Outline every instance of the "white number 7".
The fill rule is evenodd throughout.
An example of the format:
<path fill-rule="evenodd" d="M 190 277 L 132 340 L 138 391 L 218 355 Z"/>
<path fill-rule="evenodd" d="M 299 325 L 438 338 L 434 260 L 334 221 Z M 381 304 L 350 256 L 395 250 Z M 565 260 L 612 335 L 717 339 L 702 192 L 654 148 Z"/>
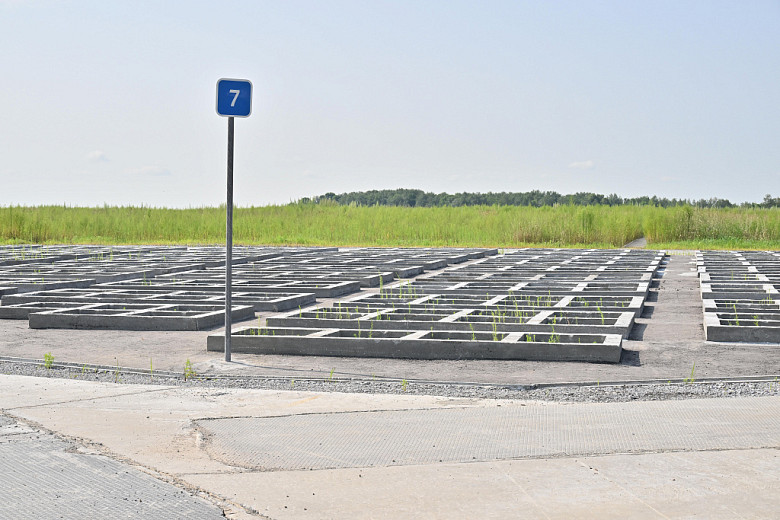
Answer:
<path fill-rule="evenodd" d="M 230 106 L 233 107 L 234 107 L 235 104 L 238 97 L 240 93 L 240 90 L 229 90 L 229 93 L 234 94 L 234 96 Z"/>

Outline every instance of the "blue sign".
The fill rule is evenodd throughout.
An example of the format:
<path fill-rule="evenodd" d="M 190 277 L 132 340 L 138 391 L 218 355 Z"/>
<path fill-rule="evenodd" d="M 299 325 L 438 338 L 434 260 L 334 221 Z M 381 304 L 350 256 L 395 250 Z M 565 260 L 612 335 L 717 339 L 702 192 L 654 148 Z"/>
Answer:
<path fill-rule="evenodd" d="M 251 113 L 252 84 L 249 80 L 229 79 L 224 78 L 217 81 L 216 111 L 219 115 L 229 117 L 248 117 Z"/>

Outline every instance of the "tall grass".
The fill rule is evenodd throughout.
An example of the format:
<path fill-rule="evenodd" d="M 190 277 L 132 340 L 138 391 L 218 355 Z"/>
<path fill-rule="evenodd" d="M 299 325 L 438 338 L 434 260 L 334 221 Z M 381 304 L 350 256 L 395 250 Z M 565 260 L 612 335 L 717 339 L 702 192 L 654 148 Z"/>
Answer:
<path fill-rule="evenodd" d="M 473 246 L 511 247 L 539 246 L 568 247 L 619 247 L 643 235 L 655 247 L 696 247 L 697 243 L 730 244 L 735 248 L 749 243 L 758 248 L 777 248 L 780 244 L 780 211 L 760 209 L 700 209 L 685 207 L 667 209 L 643 206 L 564 206 L 536 208 L 509 206 L 487 206 L 419 208 L 339 206 L 332 204 L 291 204 L 282 206 L 236 208 L 234 214 L 234 239 L 236 243 L 280 245 Z M 225 213 L 224 208 L 171 209 L 138 207 L 74 208 L 59 206 L 20 207 L 0 207 L 0 243 L 86 243 L 109 244 L 180 243 L 221 244 L 225 234 Z"/>
<path fill-rule="evenodd" d="M 666 244 L 699 249 L 777 249 L 780 245 L 780 210 L 776 208 L 763 209 L 759 208 L 695 208 L 688 206 L 673 208 L 649 208 L 644 223 L 644 235 L 650 243 L 662 246 Z"/>

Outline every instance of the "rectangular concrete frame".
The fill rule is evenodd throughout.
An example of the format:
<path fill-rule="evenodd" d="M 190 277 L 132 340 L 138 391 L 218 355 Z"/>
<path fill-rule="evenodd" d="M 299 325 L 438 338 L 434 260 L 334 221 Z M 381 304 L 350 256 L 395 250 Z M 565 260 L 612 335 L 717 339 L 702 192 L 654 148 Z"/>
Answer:
<path fill-rule="evenodd" d="M 36 277 L 55 280 L 92 279 L 96 283 L 104 283 L 144 277 L 148 279 L 156 276 L 205 268 L 205 264 L 187 264 L 175 266 L 159 267 L 150 267 L 144 263 L 126 262 L 117 261 L 113 262 L 106 262 L 95 265 L 83 265 L 73 266 L 69 264 L 63 265 L 59 262 L 48 264 L 48 268 L 36 269 L 32 271 L 18 267 L 12 272 L 0 272 L 0 279 L 9 274 L 21 277 Z"/>
<path fill-rule="evenodd" d="M 646 299 L 649 289 L 649 283 L 633 283 L 634 289 L 615 289 L 603 288 L 588 282 L 583 282 L 572 288 L 564 288 L 559 285 L 551 285 L 544 287 L 526 288 L 524 282 L 518 283 L 509 290 L 505 289 L 497 290 L 481 290 L 476 288 L 472 289 L 466 285 L 462 287 L 456 287 L 469 282 L 463 282 L 459 284 L 454 284 L 449 288 L 435 287 L 435 292 L 444 296 L 453 295 L 472 294 L 476 296 L 488 294 L 494 296 L 505 294 L 510 294 L 520 296 L 543 296 L 547 295 L 556 296 L 638 296 Z M 403 289 L 395 284 L 387 289 L 390 294 L 394 290 L 416 292 L 422 294 L 430 294 L 426 291 L 425 286 L 421 286 L 413 281 L 403 285 Z M 425 283 L 433 279 L 426 279 Z"/>
<path fill-rule="evenodd" d="M 780 299 L 780 292 L 771 284 L 761 283 L 745 284 L 708 284 L 703 282 L 700 284 L 702 300 L 725 299 L 748 299 L 753 300 L 768 297 Z M 731 289 L 732 285 L 736 287 Z M 751 285 L 754 287 L 747 287 Z"/>
<path fill-rule="evenodd" d="M 546 361 L 567 361 L 619 363 L 622 351 L 620 335 L 606 335 L 603 343 L 596 344 L 580 343 L 558 343 L 515 341 L 478 341 L 423 339 L 415 337 L 429 333 L 425 331 L 413 332 L 402 338 L 391 339 L 377 338 L 328 337 L 328 334 L 338 333 L 338 329 L 310 329 L 312 334 L 305 336 L 269 336 L 247 335 L 250 328 L 237 329 L 231 339 L 231 350 L 237 353 L 291 355 L 439 360 L 478 359 Z M 208 336 L 207 351 L 224 351 L 224 332 Z M 522 334 L 514 332 L 513 339 L 517 340 Z"/>
<path fill-rule="evenodd" d="M 233 283 L 233 290 L 238 291 L 264 293 L 276 292 L 291 293 L 312 293 L 317 298 L 333 298 L 361 291 L 359 282 L 344 282 L 327 284 L 317 287 L 310 283 L 273 285 L 269 284 L 257 285 L 243 284 L 239 281 Z M 151 288 L 163 288 L 173 291 L 225 292 L 224 281 L 221 285 L 214 280 L 209 280 L 210 283 L 198 284 L 191 281 L 177 282 L 167 282 L 158 284 L 154 281 L 141 282 L 135 279 L 134 281 L 99 284 L 94 287 L 110 289 L 134 289 L 141 290 Z"/>
<path fill-rule="evenodd" d="M 736 279 L 733 275 L 704 271 L 700 271 L 699 276 L 700 282 L 704 284 L 723 283 L 735 284 L 744 283 L 754 284 L 762 282 L 767 283 L 771 283 L 769 279 L 766 275 L 755 272 L 747 273 L 747 272 L 738 274 Z M 726 279 L 718 279 L 723 276 Z"/>
<path fill-rule="evenodd" d="M 778 303 L 780 295 L 773 280 L 780 269 L 780 258 L 776 252 L 758 252 L 731 251 L 727 252 L 697 252 L 697 269 L 699 273 L 703 303 L 705 336 L 708 341 L 764 343 L 780 343 L 780 320 L 776 319 L 780 311 Z"/>
<path fill-rule="evenodd" d="M 393 282 L 395 277 L 393 272 L 357 272 L 341 271 L 337 274 L 326 273 L 321 275 L 309 270 L 305 271 L 288 269 L 284 269 L 282 274 L 278 271 L 267 270 L 263 271 L 248 271 L 234 270 L 233 275 L 233 280 L 245 283 L 263 283 L 274 284 L 299 282 L 318 283 L 322 284 L 359 281 L 361 287 L 375 287 Z M 192 274 L 194 278 L 217 280 L 224 279 L 224 269 L 218 275 L 213 271 L 197 272 Z M 205 275 L 210 275 L 209 279 Z"/>
<path fill-rule="evenodd" d="M 706 341 L 731 342 L 764 343 L 780 343 L 780 323 L 777 327 L 757 326 L 752 326 L 750 319 L 746 317 L 745 321 L 745 325 L 722 325 L 720 319 L 716 313 L 706 312 L 704 315 L 704 325 Z"/>
<path fill-rule="evenodd" d="M 297 317 L 299 311 L 279 316 L 268 317 L 266 323 L 268 327 L 325 328 L 373 330 L 425 330 L 432 327 L 438 330 L 469 332 L 470 330 L 488 332 L 494 331 L 492 323 L 446 321 L 442 320 L 430 321 L 360 319 L 359 320 Z M 613 325 L 546 324 L 542 322 L 555 312 L 555 309 L 538 312 L 525 323 L 497 323 L 495 330 L 499 332 L 558 333 L 573 334 L 617 334 L 627 340 L 634 322 L 634 314 L 630 312 L 621 313 Z M 465 316 L 467 312 L 459 311 L 451 315 Z M 482 311 L 486 309 L 471 309 L 475 311 Z"/>
<path fill-rule="evenodd" d="M 185 291 L 170 291 L 165 290 L 155 291 L 141 290 L 146 293 L 156 293 L 142 296 L 135 296 L 129 291 L 125 292 L 114 289 L 101 291 L 97 285 L 87 289 L 88 293 L 76 295 L 65 290 L 60 294 L 56 291 L 44 291 L 9 295 L 2 298 L 1 311 L 4 306 L 13 305 L 21 306 L 25 304 L 53 302 L 74 302 L 84 305 L 95 303 L 156 304 L 203 305 L 224 305 L 224 295 L 213 291 L 200 293 L 203 298 L 196 298 L 189 295 L 199 291 L 186 291 L 190 294 L 181 295 L 177 294 Z M 238 305 L 252 305 L 256 312 L 280 312 L 314 304 L 317 300 L 312 293 L 249 293 L 241 291 L 233 291 L 233 302 Z"/>
<path fill-rule="evenodd" d="M 540 306 L 536 307 L 520 306 L 520 310 L 537 310 L 546 309 L 580 311 L 596 309 L 597 305 L 588 306 L 578 305 L 574 302 L 574 298 L 599 298 L 599 295 L 583 295 L 581 296 L 563 296 L 561 300 L 551 306 Z M 631 299 L 625 306 L 607 305 L 598 306 L 604 312 L 632 312 L 635 318 L 641 315 L 644 305 L 644 298 L 639 296 L 618 297 Z M 382 297 L 377 302 L 377 293 L 365 293 L 343 301 L 344 306 L 351 305 L 377 307 L 383 306 Z M 417 305 L 425 306 L 425 300 L 441 298 L 446 299 L 444 295 L 438 294 L 432 294 L 419 298 L 412 297 L 408 302 L 403 302 L 404 307 L 408 303 L 413 307 Z M 483 303 L 477 308 L 497 308 L 502 306 L 502 298 L 498 296 L 484 302 L 484 293 L 481 297 Z M 475 304 L 464 304 L 460 303 L 452 305 L 444 303 L 440 307 L 459 310 L 475 307 Z M 418 300 L 420 303 L 411 303 Z"/>
<path fill-rule="evenodd" d="M 742 307 L 753 307 L 758 306 L 767 312 L 780 312 L 780 300 L 769 299 L 765 298 L 753 299 L 740 299 L 725 298 L 721 299 L 707 299 L 703 300 L 703 312 L 727 312 L 736 305 L 738 310 Z"/>
<path fill-rule="evenodd" d="M 35 329 L 44 329 L 48 328 L 65 329 L 126 330 L 142 330 L 197 331 L 215 327 L 224 324 L 224 310 L 216 310 L 214 306 L 204 306 L 203 312 L 194 316 L 168 316 L 154 315 L 155 310 L 162 313 L 182 305 L 170 305 L 148 306 L 149 309 L 121 314 L 77 314 L 73 312 L 82 309 L 93 309 L 99 312 L 100 307 L 105 304 L 98 304 L 84 306 L 72 309 L 62 309 L 29 314 L 29 327 Z M 231 314 L 234 320 L 238 321 L 255 317 L 252 306 L 233 306 Z M 142 316 L 140 312 L 149 312 Z"/>
<path fill-rule="evenodd" d="M 84 302 L 77 303 L 71 302 L 59 302 L 54 301 L 50 302 L 35 302 L 6 305 L 0 305 L 0 319 L 26 320 L 31 313 L 56 310 L 82 307 L 87 304 Z"/>
<path fill-rule="evenodd" d="M 15 288 L 17 293 L 32 292 L 36 291 L 60 289 L 61 288 L 83 288 L 88 287 L 96 283 L 96 280 L 92 279 L 63 280 L 57 281 L 45 282 L 45 278 L 40 282 L 34 282 L 22 280 L 16 283 L 12 280 L 3 280 L 3 282 L 8 284 Z M 12 293 L 0 293 L 0 296 L 4 294 L 13 294 Z"/>

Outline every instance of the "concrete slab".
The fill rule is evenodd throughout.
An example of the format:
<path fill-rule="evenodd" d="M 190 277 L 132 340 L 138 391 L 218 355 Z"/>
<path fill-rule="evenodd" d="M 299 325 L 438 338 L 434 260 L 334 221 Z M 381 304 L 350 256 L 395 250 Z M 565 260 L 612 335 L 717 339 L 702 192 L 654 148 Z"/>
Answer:
<path fill-rule="evenodd" d="M 240 480 L 230 475 L 185 475 L 186 480 L 236 500 L 242 500 L 270 518 L 287 519 L 310 518 L 369 518 L 391 520 L 399 518 L 462 519 L 612 519 L 677 519 L 704 518 L 718 520 L 773 518 L 780 505 L 779 475 L 780 457 L 778 450 L 749 450 L 635 455 L 616 455 L 595 457 L 502 461 L 466 464 L 442 464 L 396 467 L 284 472 L 244 472 Z"/>
<path fill-rule="evenodd" d="M 0 518 L 100 518 L 213 519 L 224 518 L 223 509 L 187 491 L 155 477 L 139 469 L 88 449 L 76 442 L 59 438 L 51 434 L 0 416 Z"/>
<path fill-rule="evenodd" d="M 607 454 L 764 448 L 780 448 L 780 397 L 766 398 L 646 402 L 573 404 L 562 406 L 549 403 L 505 403 L 500 406 L 326 414 L 291 415 L 271 418 L 250 417 L 201 420 L 194 422 L 205 438 L 204 448 L 213 458 L 231 466 L 264 471 L 304 470 L 482 461 L 525 458 L 586 456 Z"/>
<path fill-rule="evenodd" d="M 551 403 L 492 401 L 405 396 L 383 396 L 195 388 L 143 387 L 0 375 L 0 407 L 3 413 L 70 437 L 106 457 L 131 463 L 186 487 L 242 507 L 248 517 L 255 511 L 270 518 L 530 518 L 772 518 L 780 505 L 780 398 L 741 398 L 686 401 L 564 405 Z M 309 445 L 315 452 L 296 451 L 297 458 L 330 452 L 330 462 L 351 467 L 313 471 L 249 469 L 225 462 L 255 461 L 274 444 L 232 445 L 229 451 L 213 450 L 231 432 L 209 433 L 203 423 L 233 425 L 242 442 L 252 438 L 250 427 L 264 422 L 271 430 L 253 432 L 280 438 L 292 420 L 302 423 L 287 438 L 295 443 L 284 448 Z M 413 443 L 416 455 L 399 466 L 385 460 Z M 485 456 L 511 456 L 512 446 L 526 446 L 525 458 L 483 461 Z M 457 454 L 457 462 L 439 462 L 436 453 Z M 337 428 L 338 424 L 370 416 L 375 420 L 357 421 L 351 429 Z M 481 417 L 489 419 L 481 433 L 476 431 Z M 355 454 L 362 454 L 363 465 L 355 467 Z M 639 448 L 636 454 L 623 453 L 632 446 Z M 465 420 L 466 431 L 456 425 Z M 18 495 L 6 503 L 22 500 Z M 556 452 L 556 446 L 570 447 Z"/>

